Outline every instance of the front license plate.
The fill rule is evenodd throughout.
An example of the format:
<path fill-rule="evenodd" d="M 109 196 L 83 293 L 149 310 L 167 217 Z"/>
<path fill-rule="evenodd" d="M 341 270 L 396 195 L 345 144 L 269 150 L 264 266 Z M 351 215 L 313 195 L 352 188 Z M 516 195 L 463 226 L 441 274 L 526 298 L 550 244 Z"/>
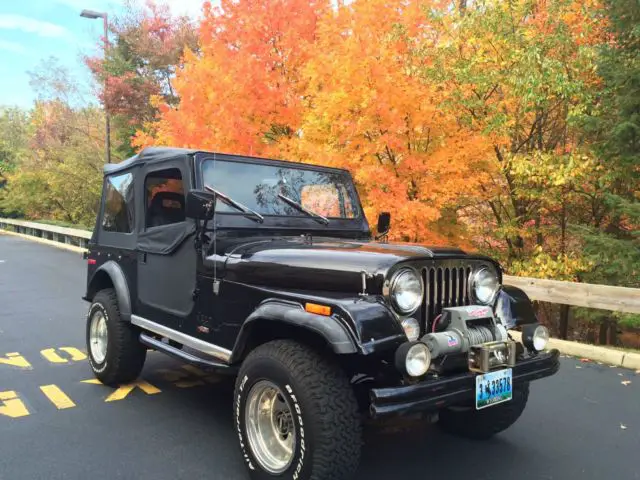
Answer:
<path fill-rule="evenodd" d="M 476 409 L 481 409 L 511 400 L 512 398 L 512 369 L 508 368 L 476 376 Z"/>

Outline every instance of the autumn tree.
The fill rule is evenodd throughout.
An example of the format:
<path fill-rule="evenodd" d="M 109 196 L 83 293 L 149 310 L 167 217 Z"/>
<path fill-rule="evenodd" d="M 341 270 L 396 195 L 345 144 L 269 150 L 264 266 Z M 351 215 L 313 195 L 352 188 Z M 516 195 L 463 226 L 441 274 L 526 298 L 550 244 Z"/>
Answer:
<path fill-rule="evenodd" d="M 597 1 L 558 0 L 461 2 L 455 11 L 431 15 L 441 36 L 433 66 L 423 70 L 425 80 L 445 85 L 450 93 L 442 107 L 455 114 L 462 124 L 491 140 L 491 181 L 480 186 L 479 201 L 461 205 L 459 214 L 475 231 L 478 244 L 501 256 L 513 272 L 539 276 L 574 279 L 576 274 L 590 267 L 579 254 L 581 243 L 567 233 L 570 223 L 584 223 L 586 204 L 584 192 L 593 188 L 592 182 L 603 175 L 575 121 L 592 103 L 601 85 L 593 66 L 593 60 L 602 41 L 603 13 Z M 428 49 L 422 56 L 433 55 Z"/>
<path fill-rule="evenodd" d="M 174 76 L 181 66 L 181 60 L 185 49 L 198 52 L 196 28 L 192 20 L 184 16 L 176 17 L 172 15 L 167 5 L 148 0 L 143 6 L 137 0 L 128 0 L 125 5 L 124 13 L 110 21 L 110 42 L 106 57 L 101 56 L 87 57 L 85 60 L 95 78 L 99 97 L 112 119 L 116 157 L 125 158 L 135 153 L 131 147 L 131 136 L 156 116 L 157 108 L 150 102 L 151 97 L 159 97 L 164 104 L 175 106 L 180 101 L 173 86 Z"/>
<path fill-rule="evenodd" d="M 462 192 L 475 189 L 484 181 L 488 141 L 457 122 L 455 115 L 438 107 L 448 93 L 438 85 L 423 81 L 418 72 L 432 64 L 428 56 L 417 58 L 414 45 L 420 44 L 425 51 L 435 48 L 440 36 L 423 10 L 440 8 L 439 2 L 431 1 L 414 2 L 371 0 L 353 2 L 323 16 L 312 58 L 306 66 L 305 75 L 310 79 L 305 98 L 305 112 L 297 154 L 305 160 L 326 162 L 348 168 L 353 172 L 369 218 L 374 220 L 379 211 L 391 211 L 393 220 L 392 238 L 396 240 L 465 244 L 464 231 L 457 227 L 454 213 L 451 209 Z"/>
<path fill-rule="evenodd" d="M 305 83 L 301 70 L 309 59 L 320 13 L 328 8 L 329 0 L 278 0 L 240 1 L 222 0 L 215 9 L 208 1 L 204 6 L 204 17 L 199 30 L 200 54 L 190 51 L 186 53 L 184 67 L 177 73 L 173 85 L 180 99 L 178 107 L 156 98 L 162 113 L 159 122 L 146 127 L 153 135 L 138 134 L 135 145 L 140 146 L 150 143 L 205 148 L 244 154 L 263 154 L 278 153 L 280 141 L 297 136 L 301 121 Z"/>
<path fill-rule="evenodd" d="M 28 117 L 29 124 L 25 147 L 29 152 L 21 156 L 12 171 L 7 174 L 7 182 L 0 196 L 0 207 L 3 211 L 36 219 L 58 220 L 91 227 L 94 223 L 100 196 L 104 150 L 104 114 L 98 107 L 76 105 L 70 101 L 78 98 L 78 88 L 67 70 L 54 59 L 49 59 L 42 62 L 34 71 L 30 72 L 31 83 L 38 98 Z M 14 153 L 21 151 L 15 148 Z"/>
<path fill-rule="evenodd" d="M 13 108 L 4 108 L 0 109 L 0 189 L 6 184 L 7 176 L 13 172 L 22 159 L 28 155 L 28 112 L 20 108 L 15 107 Z"/>

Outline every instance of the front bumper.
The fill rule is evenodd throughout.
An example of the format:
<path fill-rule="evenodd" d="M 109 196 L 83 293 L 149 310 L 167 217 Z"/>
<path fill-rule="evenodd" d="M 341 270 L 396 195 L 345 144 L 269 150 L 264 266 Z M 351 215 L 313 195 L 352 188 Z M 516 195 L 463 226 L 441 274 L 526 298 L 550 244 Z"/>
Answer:
<path fill-rule="evenodd" d="M 395 415 L 403 415 L 424 412 L 434 411 L 447 406 L 463 404 L 472 404 L 474 400 L 476 374 L 469 372 L 460 375 L 450 376 L 425 381 L 417 384 L 405 386 L 370 389 L 370 413 L 373 418 L 379 418 Z M 536 357 L 519 361 L 513 368 L 513 377 L 514 387 L 519 383 L 532 381 L 555 374 L 559 368 L 559 352 L 556 348 L 547 352 L 540 353 Z"/>

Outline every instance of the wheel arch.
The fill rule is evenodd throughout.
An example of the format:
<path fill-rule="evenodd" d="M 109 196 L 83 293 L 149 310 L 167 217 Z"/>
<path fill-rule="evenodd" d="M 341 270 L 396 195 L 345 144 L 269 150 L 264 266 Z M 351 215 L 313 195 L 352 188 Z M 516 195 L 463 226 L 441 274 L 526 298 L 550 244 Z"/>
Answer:
<path fill-rule="evenodd" d="M 264 301 L 245 321 L 236 340 L 230 359 L 230 363 L 239 363 L 254 347 L 272 340 L 289 338 L 297 340 L 314 347 L 321 349 L 325 348 L 339 355 L 358 353 L 358 349 L 355 342 L 344 325 L 336 317 L 318 315 L 305 311 L 299 303 L 276 300 Z"/>
<path fill-rule="evenodd" d="M 132 312 L 131 307 L 131 301 L 129 289 L 126 277 L 121 267 L 115 262 L 111 260 L 106 262 L 97 269 L 89 282 L 85 298 L 90 301 L 101 290 L 112 287 L 115 291 L 121 318 L 126 321 L 130 321 Z"/>

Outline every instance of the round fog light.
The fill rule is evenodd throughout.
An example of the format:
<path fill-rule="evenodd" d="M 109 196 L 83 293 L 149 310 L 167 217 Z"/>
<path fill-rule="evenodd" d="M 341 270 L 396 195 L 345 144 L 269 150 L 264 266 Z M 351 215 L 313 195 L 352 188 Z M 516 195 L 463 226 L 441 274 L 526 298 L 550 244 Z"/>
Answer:
<path fill-rule="evenodd" d="M 405 318 L 401 321 L 401 325 L 409 341 L 413 341 L 417 340 L 420 334 L 420 327 L 418 321 L 414 318 L 408 317 L 410 318 Z"/>
<path fill-rule="evenodd" d="M 536 351 L 542 351 L 546 346 L 549 340 L 549 333 L 548 329 L 544 326 L 540 325 L 534 330 L 533 337 L 533 346 Z"/>
<path fill-rule="evenodd" d="M 410 347 L 407 353 L 405 361 L 405 369 L 408 375 L 415 377 L 423 376 L 427 371 L 430 365 L 431 358 L 430 353 L 426 345 L 422 343 L 417 343 Z"/>

